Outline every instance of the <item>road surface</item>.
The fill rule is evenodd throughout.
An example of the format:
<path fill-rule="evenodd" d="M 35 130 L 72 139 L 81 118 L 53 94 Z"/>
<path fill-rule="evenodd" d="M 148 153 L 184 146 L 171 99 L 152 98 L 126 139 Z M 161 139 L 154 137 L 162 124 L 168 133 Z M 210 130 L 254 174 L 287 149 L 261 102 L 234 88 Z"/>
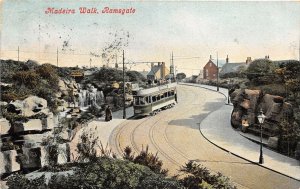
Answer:
<path fill-rule="evenodd" d="M 121 156 L 122 150 L 127 146 L 131 146 L 136 154 L 148 145 L 150 152 L 154 153 L 158 152 L 158 156 L 163 162 L 163 167 L 169 169 L 169 175 L 177 174 L 180 167 L 190 160 L 193 160 L 205 166 L 214 172 L 220 172 L 231 179 L 238 188 L 251 188 L 256 189 L 261 188 L 265 189 L 270 188 L 291 188 L 300 189 L 300 182 L 246 161 L 224 151 L 207 141 L 201 134 L 199 130 L 199 123 L 211 112 L 216 110 L 222 106 L 226 100 L 222 94 L 201 88 L 190 86 L 178 85 L 178 103 L 174 108 L 163 111 L 152 117 L 150 116 L 139 119 L 129 119 L 122 123 L 114 129 L 110 137 L 109 142 L 112 149 L 117 155 Z"/>

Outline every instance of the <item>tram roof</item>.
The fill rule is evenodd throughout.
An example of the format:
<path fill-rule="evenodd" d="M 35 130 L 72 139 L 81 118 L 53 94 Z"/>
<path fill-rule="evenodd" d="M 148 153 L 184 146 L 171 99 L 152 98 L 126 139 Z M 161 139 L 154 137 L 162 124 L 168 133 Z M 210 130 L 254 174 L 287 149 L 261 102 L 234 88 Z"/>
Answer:
<path fill-rule="evenodd" d="M 175 83 L 170 83 L 168 84 L 161 85 L 154 87 L 145 89 L 141 89 L 137 91 L 137 96 L 142 96 L 147 95 L 158 92 L 164 90 L 168 89 L 175 88 L 177 84 Z"/>

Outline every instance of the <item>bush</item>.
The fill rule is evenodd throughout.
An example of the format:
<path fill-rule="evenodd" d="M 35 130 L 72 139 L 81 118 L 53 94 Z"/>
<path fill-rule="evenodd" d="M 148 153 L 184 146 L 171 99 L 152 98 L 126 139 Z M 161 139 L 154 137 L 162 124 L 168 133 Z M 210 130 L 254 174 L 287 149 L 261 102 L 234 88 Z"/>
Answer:
<path fill-rule="evenodd" d="M 220 189 L 218 188 L 228 189 L 232 189 L 237 188 L 231 184 L 229 178 L 225 177 L 221 173 L 213 174 L 206 168 L 201 165 L 197 164 L 193 161 L 189 161 L 189 162 L 185 164 L 186 165 L 182 167 L 180 171 L 189 175 L 180 180 L 180 184 L 181 182 L 185 187 L 193 189 L 210 188 L 215 188 Z"/>
<path fill-rule="evenodd" d="M 163 165 L 162 161 L 158 159 L 157 152 L 155 155 L 149 152 L 148 149 L 148 145 L 145 150 L 143 149 L 135 158 L 133 154 L 132 155 L 132 150 L 131 148 L 127 146 L 124 150 L 123 157 L 124 159 L 138 164 L 147 166 L 148 167 L 153 171 L 158 174 L 167 175 L 168 170 L 164 169 L 162 169 L 162 165 Z"/>
<path fill-rule="evenodd" d="M 147 167 L 126 161 L 108 158 L 99 158 L 94 162 L 75 164 L 77 166 L 73 168 L 74 172 L 73 174 L 65 175 L 58 175 L 56 174 L 51 177 L 47 186 L 44 184 L 45 182 L 44 176 L 30 180 L 21 175 L 15 175 L 9 178 L 7 183 L 9 187 L 14 189 L 21 188 L 30 188 L 34 189 L 39 188 L 47 189 L 54 188 L 62 188 L 69 189 L 80 188 L 91 189 L 96 188 L 115 189 L 119 188 L 126 189 L 151 189 L 155 188 L 176 189 L 183 188 L 177 180 L 166 178 L 159 174 L 154 173 Z"/>

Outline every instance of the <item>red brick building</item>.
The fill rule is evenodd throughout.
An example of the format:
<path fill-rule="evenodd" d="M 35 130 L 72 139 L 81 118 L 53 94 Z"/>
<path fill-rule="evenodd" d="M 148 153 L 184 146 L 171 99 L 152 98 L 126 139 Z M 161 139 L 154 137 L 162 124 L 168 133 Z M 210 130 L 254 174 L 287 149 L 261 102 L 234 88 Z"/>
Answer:
<path fill-rule="evenodd" d="M 217 74 L 218 70 L 217 66 L 212 60 L 211 55 L 210 58 L 206 65 L 203 68 L 203 79 L 205 79 L 212 80 L 217 79 Z"/>

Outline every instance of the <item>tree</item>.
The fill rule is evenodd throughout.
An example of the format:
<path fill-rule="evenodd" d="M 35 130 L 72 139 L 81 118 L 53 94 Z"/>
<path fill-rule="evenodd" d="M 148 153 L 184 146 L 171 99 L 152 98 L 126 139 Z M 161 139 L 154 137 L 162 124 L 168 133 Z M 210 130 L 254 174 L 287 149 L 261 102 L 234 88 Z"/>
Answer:
<path fill-rule="evenodd" d="M 32 70 L 28 70 L 30 71 L 20 71 L 16 72 L 13 76 L 13 80 L 15 81 L 17 85 L 23 87 L 27 87 L 31 89 L 35 88 L 39 83 L 40 79 L 39 75 L 34 71 Z"/>
<path fill-rule="evenodd" d="M 176 76 L 176 77 L 178 80 L 182 80 L 182 79 L 186 78 L 186 74 L 184 73 L 178 73 Z"/>
<path fill-rule="evenodd" d="M 299 94 L 300 90 L 300 74 L 299 76 L 300 70 L 300 65 L 299 61 L 286 61 L 281 64 L 278 69 L 275 70 L 276 73 L 281 79 L 285 84 L 287 88 L 293 95 L 294 100 L 296 100 Z"/>
<path fill-rule="evenodd" d="M 247 77 L 252 83 L 256 85 L 267 84 L 274 82 L 274 72 L 276 67 L 272 61 L 268 59 L 256 59 L 258 60 L 254 60 L 249 66 L 245 72 L 247 76 Z"/>

